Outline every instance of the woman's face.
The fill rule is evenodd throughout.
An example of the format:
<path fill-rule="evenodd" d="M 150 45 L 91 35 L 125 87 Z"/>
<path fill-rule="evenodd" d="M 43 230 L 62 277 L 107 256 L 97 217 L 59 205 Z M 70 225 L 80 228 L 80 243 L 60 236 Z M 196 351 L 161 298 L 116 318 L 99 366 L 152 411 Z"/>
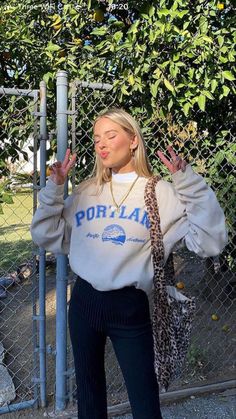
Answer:
<path fill-rule="evenodd" d="M 104 167 L 111 168 L 114 172 L 119 173 L 126 173 L 134 170 L 134 163 L 131 154 L 132 150 L 136 148 L 138 144 L 137 136 L 127 133 L 118 123 L 114 122 L 107 117 L 101 117 L 96 123 L 94 127 L 94 132 L 95 152 L 100 158 L 102 162 Z"/>

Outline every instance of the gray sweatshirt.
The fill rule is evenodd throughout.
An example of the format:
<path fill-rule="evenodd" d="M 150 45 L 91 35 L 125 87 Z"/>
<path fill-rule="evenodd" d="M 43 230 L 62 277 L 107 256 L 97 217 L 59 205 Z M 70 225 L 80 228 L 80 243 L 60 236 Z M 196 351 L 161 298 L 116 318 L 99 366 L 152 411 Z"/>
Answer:
<path fill-rule="evenodd" d="M 117 289 L 130 285 L 140 288 L 150 295 L 153 288 L 153 269 L 151 257 L 151 248 L 148 216 L 144 201 L 144 191 L 147 179 L 140 176 L 134 187 L 121 206 L 120 213 L 115 213 L 109 183 L 105 183 L 101 193 L 96 195 L 94 184 L 78 189 L 64 201 L 63 199 L 64 185 L 57 185 L 49 178 L 46 187 L 39 192 L 39 206 L 32 220 L 31 233 L 34 242 L 51 252 L 69 254 L 71 270 L 90 283 L 95 289 L 103 291 Z M 224 215 L 214 193 L 201 176 L 193 172 L 192 167 L 188 165 L 185 172 L 179 171 L 172 176 L 173 183 L 161 180 L 157 183 L 156 194 L 159 208 L 166 260 L 176 244 L 185 244 L 187 248 L 202 257 L 214 256 L 220 253 L 227 241 L 227 235 Z M 113 174 L 113 190 L 115 199 L 118 204 L 125 195 L 137 174 L 133 172 L 125 174 Z"/>

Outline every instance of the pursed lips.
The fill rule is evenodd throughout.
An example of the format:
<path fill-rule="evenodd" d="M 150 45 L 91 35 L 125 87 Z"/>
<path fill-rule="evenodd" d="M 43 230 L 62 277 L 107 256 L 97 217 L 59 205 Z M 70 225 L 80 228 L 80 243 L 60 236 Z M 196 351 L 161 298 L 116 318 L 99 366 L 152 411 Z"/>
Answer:
<path fill-rule="evenodd" d="M 106 158 L 107 157 L 109 153 L 107 152 L 103 152 L 101 153 L 100 154 L 101 158 Z"/>

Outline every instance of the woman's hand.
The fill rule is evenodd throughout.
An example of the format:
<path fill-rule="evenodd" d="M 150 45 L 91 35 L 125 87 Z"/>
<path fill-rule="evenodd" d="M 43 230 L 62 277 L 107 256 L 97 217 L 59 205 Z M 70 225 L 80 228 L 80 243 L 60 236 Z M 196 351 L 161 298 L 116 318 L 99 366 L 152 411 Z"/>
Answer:
<path fill-rule="evenodd" d="M 74 165 L 76 161 L 76 153 L 74 153 L 71 157 L 70 153 L 70 149 L 67 149 L 64 160 L 63 162 L 59 161 L 58 161 L 54 163 L 49 167 L 50 172 L 50 177 L 55 184 L 59 185 L 64 184 L 66 180 L 68 174 L 71 169 Z"/>
<path fill-rule="evenodd" d="M 157 151 L 157 153 L 159 157 L 172 174 L 176 173 L 178 170 L 182 170 L 182 172 L 184 172 L 186 168 L 187 162 L 179 157 L 180 156 L 176 155 L 172 147 L 168 145 L 167 149 L 171 157 L 171 159 L 170 160 L 164 156 L 164 155 L 161 151 Z"/>

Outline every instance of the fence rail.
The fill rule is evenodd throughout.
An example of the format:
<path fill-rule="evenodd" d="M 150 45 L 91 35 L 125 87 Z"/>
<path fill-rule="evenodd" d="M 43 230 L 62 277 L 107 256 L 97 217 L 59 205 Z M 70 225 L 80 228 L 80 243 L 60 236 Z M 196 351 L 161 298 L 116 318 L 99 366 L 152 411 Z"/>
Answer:
<path fill-rule="evenodd" d="M 30 90 L 24 89 L 8 88 L 0 87 L 0 95 L 18 96 L 23 97 L 32 97 L 34 98 L 38 96 L 38 90 Z"/>

